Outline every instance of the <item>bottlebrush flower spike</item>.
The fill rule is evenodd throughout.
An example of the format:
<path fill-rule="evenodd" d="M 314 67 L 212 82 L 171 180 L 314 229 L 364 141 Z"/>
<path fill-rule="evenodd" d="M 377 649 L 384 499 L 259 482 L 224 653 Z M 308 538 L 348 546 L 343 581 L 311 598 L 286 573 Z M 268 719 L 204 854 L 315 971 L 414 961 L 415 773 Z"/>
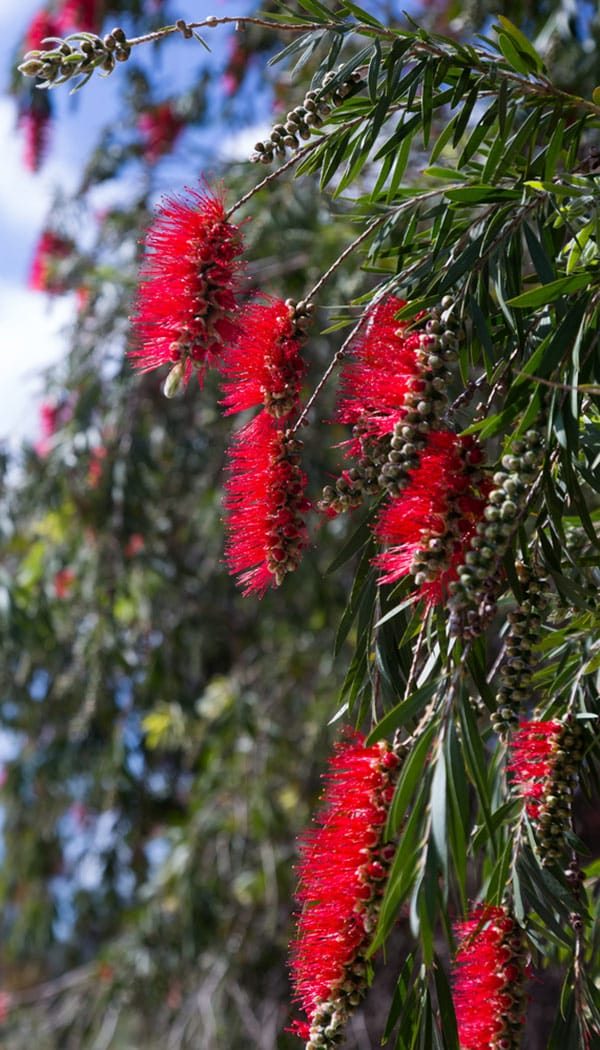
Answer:
<path fill-rule="evenodd" d="M 36 247 L 29 277 L 29 288 L 33 290 L 42 291 L 52 295 L 57 295 L 66 291 L 67 286 L 61 271 L 61 261 L 69 257 L 73 250 L 74 246 L 72 241 L 49 230 L 44 230 L 41 235 Z"/>
<path fill-rule="evenodd" d="M 304 834 L 300 846 L 299 883 L 296 898 L 299 907 L 296 938 L 291 947 L 291 970 L 296 998 L 308 1020 L 295 1023 L 292 1030 L 306 1041 L 308 1049 L 338 1046 L 341 1031 L 351 1011 L 364 995 L 367 985 L 367 968 L 363 958 L 374 928 L 394 847 L 385 841 L 384 830 L 400 764 L 400 757 L 384 741 L 367 748 L 363 737 L 348 729 L 345 741 L 337 745 L 325 778 L 326 786 L 316 825 Z"/>
<path fill-rule="evenodd" d="M 374 559 L 374 564 L 384 571 L 380 583 L 394 583 L 409 573 L 413 574 L 420 594 L 429 604 L 437 604 L 445 599 L 449 583 L 457 578 L 457 566 L 462 562 L 465 548 L 485 507 L 485 483 L 480 479 L 477 467 L 482 458 L 482 452 L 472 437 L 460 437 L 447 431 L 431 432 L 417 467 L 409 472 L 409 479 L 404 491 L 384 508 L 375 526 L 377 540 L 390 546 Z"/>
<path fill-rule="evenodd" d="M 264 411 L 239 431 L 230 452 L 229 475 L 226 485 L 225 506 L 228 512 L 229 536 L 226 553 L 230 572 L 238 575 L 245 595 L 255 593 L 262 596 L 268 587 L 280 585 L 286 574 L 297 568 L 308 539 L 304 516 L 311 506 L 304 496 L 307 479 L 300 465 L 299 451 L 301 443 L 289 435 L 268 413 Z"/>
<path fill-rule="evenodd" d="M 96 33 L 100 28 L 103 16 L 104 0 L 63 0 L 57 14 L 57 20 L 61 36 L 74 30 Z"/>
<path fill-rule="evenodd" d="M 137 124 L 143 140 L 143 155 L 148 163 L 154 164 L 174 145 L 185 124 L 184 120 L 177 114 L 170 102 L 166 101 L 140 114 Z"/>
<path fill-rule="evenodd" d="M 38 171 L 44 159 L 48 145 L 51 116 L 51 108 L 47 93 L 33 88 L 27 95 L 20 107 L 19 126 L 24 138 L 24 163 L 27 170 L 34 172 Z"/>
<path fill-rule="evenodd" d="M 195 367 L 201 381 L 207 366 L 220 357 L 225 344 L 234 338 L 238 331 L 233 315 L 237 307 L 236 296 L 243 243 L 239 228 L 226 220 L 223 200 L 214 194 L 188 190 L 188 198 L 166 197 L 146 237 L 147 254 L 142 264 L 136 315 L 132 318 L 141 344 L 130 352 L 139 371 L 146 372 L 169 363 L 179 367 L 185 383 Z"/>
<path fill-rule="evenodd" d="M 351 425 L 355 428 L 355 439 L 349 446 L 349 454 L 360 455 L 366 441 L 390 434 L 404 413 L 404 398 L 413 380 L 418 378 L 420 369 L 416 354 L 421 342 L 421 332 L 408 332 L 408 323 L 396 321 L 395 314 L 405 305 L 405 301 L 391 295 L 374 305 L 363 331 L 353 346 L 352 357 L 342 371 L 339 402 L 336 417 L 339 422 Z"/>
<path fill-rule="evenodd" d="M 279 299 L 274 299 L 264 304 L 252 304 L 241 314 L 239 338 L 226 352 L 221 369 L 226 377 L 223 402 L 227 415 L 263 404 L 268 413 L 280 419 L 286 417 L 297 406 L 305 365 L 301 356 L 301 343 L 295 322 L 293 306 Z"/>
<path fill-rule="evenodd" d="M 550 861 L 561 856 L 564 846 L 564 832 L 570 825 L 572 799 L 574 783 L 583 754 L 581 726 L 571 719 L 563 722 L 557 720 L 539 721 L 534 720 L 521 722 L 511 744 L 508 772 L 512 774 L 512 783 L 518 795 L 525 800 L 527 813 L 538 828 L 540 848 L 544 861 Z"/>
<path fill-rule="evenodd" d="M 61 37 L 61 28 L 58 19 L 54 17 L 47 10 L 40 10 L 34 16 L 28 26 L 25 37 L 25 51 L 50 49 L 52 44 L 44 44 L 45 38 L 57 37 Z"/>
<path fill-rule="evenodd" d="M 459 942 L 455 960 L 454 985 L 453 996 L 461 1050 L 516 1050 L 520 1047 L 525 1008 L 524 984 L 527 973 L 526 955 L 521 930 L 504 908 L 482 903 L 474 909 L 468 919 L 455 925 L 455 932 Z"/>

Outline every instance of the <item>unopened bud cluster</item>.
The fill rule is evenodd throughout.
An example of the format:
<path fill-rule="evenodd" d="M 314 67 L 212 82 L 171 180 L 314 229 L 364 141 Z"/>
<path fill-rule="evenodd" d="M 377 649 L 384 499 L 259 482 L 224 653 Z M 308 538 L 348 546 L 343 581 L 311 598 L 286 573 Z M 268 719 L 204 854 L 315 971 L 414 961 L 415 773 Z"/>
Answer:
<path fill-rule="evenodd" d="M 504 736 L 517 727 L 519 722 L 519 711 L 532 697 L 532 678 L 537 662 L 531 651 L 540 640 L 542 623 L 548 606 L 548 582 L 546 578 L 534 575 L 530 569 L 522 563 L 517 563 L 516 570 L 524 597 L 517 607 L 506 615 L 510 626 L 505 641 L 506 656 L 500 670 L 500 684 L 497 696 L 497 709 L 492 718 L 492 726 L 497 733 Z"/>
<path fill-rule="evenodd" d="M 554 740 L 551 761 L 551 773 L 547 779 L 535 818 L 539 831 L 538 840 L 543 863 L 550 863 L 561 858 L 564 854 L 565 846 L 565 832 L 571 827 L 573 794 L 584 751 L 583 731 L 580 725 L 573 719 L 567 719 Z"/>
<path fill-rule="evenodd" d="M 282 435 L 279 461 L 285 478 L 285 485 L 281 486 L 279 503 L 271 509 L 266 531 L 267 543 L 266 564 L 269 571 L 274 577 L 276 586 L 280 586 L 287 574 L 297 569 L 306 545 L 305 538 L 306 529 L 304 520 L 305 504 L 305 479 L 301 464 L 301 451 L 304 443 L 287 433 Z"/>
<path fill-rule="evenodd" d="M 48 50 L 33 50 L 28 52 L 19 66 L 19 71 L 26 76 L 35 77 L 49 85 L 63 83 L 78 75 L 89 75 L 97 68 L 109 74 L 114 68 L 116 63 L 125 61 L 129 58 L 131 50 L 124 32 L 121 28 L 117 27 L 103 38 L 91 33 L 74 34 L 69 40 L 64 40 Z"/>
<path fill-rule="evenodd" d="M 386 459 L 380 470 L 378 481 L 382 490 L 386 490 L 393 496 L 398 496 L 409 480 L 409 471 L 418 465 L 420 453 L 427 443 L 427 436 L 431 430 L 436 429 L 447 407 L 447 382 L 451 374 L 446 366 L 457 359 L 460 341 L 464 338 L 464 331 L 454 316 L 454 301 L 449 295 L 442 298 L 441 309 L 433 309 L 426 323 L 420 346 L 416 352 L 421 374 L 409 382 L 409 389 L 405 396 L 403 417 L 395 426 Z"/>
<path fill-rule="evenodd" d="M 442 521 L 436 529 L 432 529 L 422 536 L 421 546 L 414 556 L 409 572 L 414 578 L 415 587 L 421 587 L 436 580 L 451 567 L 453 553 L 462 543 L 464 523 L 464 516 L 460 508 L 460 493 L 453 499 L 449 498 L 449 508 Z M 472 490 L 477 490 L 483 478 L 483 473 L 480 468 L 482 452 L 478 445 L 465 445 L 457 447 L 457 453 L 460 459 L 462 468 L 461 473 L 469 478 Z"/>
<path fill-rule="evenodd" d="M 377 438 L 364 434 L 364 425 L 358 424 L 353 427 L 353 439 L 363 452 L 354 467 L 342 472 L 333 484 L 325 486 L 319 506 L 320 511 L 340 513 L 360 506 L 364 498 L 386 492 L 393 496 L 398 496 L 409 480 L 409 471 L 418 466 L 420 453 L 426 445 L 428 432 L 437 428 L 447 406 L 447 382 L 451 375 L 446 365 L 455 361 L 460 342 L 464 337 L 464 331 L 454 316 L 454 299 L 445 295 L 440 306 L 429 312 L 416 354 L 419 374 L 409 381 L 402 408 L 402 417 L 390 433 Z M 401 337 L 406 333 L 400 328 L 397 335 Z"/>
<path fill-rule="evenodd" d="M 267 140 L 257 142 L 250 158 L 251 162 L 269 164 L 276 156 L 284 159 L 287 149 L 297 150 L 302 142 L 310 138 L 312 128 L 320 128 L 333 107 L 340 105 L 345 99 L 358 90 L 362 84 L 362 77 L 357 71 L 331 91 L 326 87 L 338 76 L 333 70 L 325 75 L 321 89 L 309 91 L 305 97 L 302 105 L 297 106 L 287 114 L 286 122 L 276 124 Z"/>
<path fill-rule="evenodd" d="M 495 610 L 495 598 L 501 573 L 501 562 L 525 507 L 530 488 L 538 473 L 543 454 L 543 442 L 541 432 L 532 428 L 525 433 L 524 440 L 514 441 L 510 453 L 502 457 L 502 470 L 495 473 L 493 479 L 495 487 L 490 491 L 484 513 L 484 520 L 478 523 L 463 565 L 458 570 L 459 580 L 450 584 L 450 631 L 468 638 L 476 636 Z"/>

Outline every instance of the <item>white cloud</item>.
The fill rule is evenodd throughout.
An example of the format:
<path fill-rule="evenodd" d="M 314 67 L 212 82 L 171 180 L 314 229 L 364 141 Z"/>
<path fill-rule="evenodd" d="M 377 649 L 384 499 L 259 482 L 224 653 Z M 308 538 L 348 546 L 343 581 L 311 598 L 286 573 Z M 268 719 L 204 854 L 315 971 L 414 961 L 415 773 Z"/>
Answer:
<path fill-rule="evenodd" d="M 0 281 L 0 440 L 8 440 L 14 449 L 24 437 L 33 438 L 37 436 L 38 422 L 36 403 L 40 399 L 42 371 L 64 355 L 65 343 L 61 330 L 73 316 L 73 301 L 68 297 L 50 302 L 43 293 L 29 291 L 8 281 Z"/>

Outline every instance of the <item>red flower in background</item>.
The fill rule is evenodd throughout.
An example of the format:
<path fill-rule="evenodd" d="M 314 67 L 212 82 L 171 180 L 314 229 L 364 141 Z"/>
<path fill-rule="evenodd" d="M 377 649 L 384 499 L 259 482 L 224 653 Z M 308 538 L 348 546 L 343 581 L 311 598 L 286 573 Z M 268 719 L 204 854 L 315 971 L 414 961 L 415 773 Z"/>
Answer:
<path fill-rule="evenodd" d="M 98 32 L 102 24 L 104 4 L 103 0 L 63 0 L 57 14 L 57 21 L 61 34 L 65 34 L 73 30 L 77 30 L 89 32 Z"/>
<path fill-rule="evenodd" d="M 278 418 L 286 417 L 297 405 L 305 366 L 300 353 L 300 341 L 297 337 L 290 309 L 283 300 L 275 299 L 265 304 L 251 304 L 242 314 L 238 339 L 226 352 L 221 369 L 226 377 L 224 404 L 227 415 L 263 404 L 268 412 Z"/>
<path fill-rule="evenodd" d="M 221 356 L 224 345 L 236 336 L 239 327 L 234 319 L 240 266 L 239 259 L 243 246 L 240 229 L 226 220 L 223 201 L 215 195 L 189 190 L 187 198 L 166 198 L 146 236 L 147 255 L 142 263 L 136 313 L 133 319 L 141 344 L 130 352 L 139 370 L 145 372 L 169 363 L 182 365 L 184 382 L 188 381 L 194 366 L 201 380 L 207 366 Z"/>
<path fill-rule="evenodd" d="M 424 550 L 428 559 L 425 579 L 415 578 L 421 596 L 429 603 L 438 603 L 446 597 L 449 582 L 457 578 L 457 568 L 462 562 L 466 548 L 484 509 L 487 482 L 474 488 L 472 467 L 481 461 L 482 453 L 472 437 L 461 437 L 446 431 L 434 431 L 429 434 L 426 447 L 421 453 L 418 466 L 410 471 L 408 483 L 402 493 L 385 506 L 375 526 L 376 538 L 389 548 L 375 558 L 374 564 L 384 571 L 380 583 L 394 583 L 415 569 L 415 564 L 421 560 Z"/>
<path fill-rule="evenodd" d="M 269 586 L 279 586 L 287 573 L 296 570 L 307 542 L 307 534 L 304 515 L 311 506 L 305 497 L 306 477 L 300 466 L 299 451 L 300 443 L 289 437 L 268 413 L 262 412 L 237 433 L 233 447 L 230 451 L 229 475 L 226 485 L 225 506 L 228 512 L 229 537 L 226 554 L 230 572 L 238 575 L 245 594 L 256 593 L 261 597 Z"/>
<path fill-rule="evenodd" d="M 30 289 L 45 292 L 52 295 L 62 294 L 67 288 L 64 278 L 61 274 L 61 262 L 72 254 L 74 246 L 72 241 L 50 230 L 44 230 L 39 239 L 35 251 L 28 282 Z"/>
<path fill-rule="evenodd" d="M 151 164 L 155 163 L 173 146 L 185 124 L 182 118 L 178 116 L 170 102 L 166 101 L 140 114 L 137 124 L 143 140 L 143 151 L 145 159 Z"/>
<path fill-rule="evenodd" d="M 456 954 L 453 995 L 461 1050 L 501 1050 L 517 1045 L 515 1041 L 524 1021 L 524 982 L 527 971 L 524 949 L 520 929 L 504 908 L 481 903 L 472 912 L 468 920 L 455 924 L 455 932 L 459 942 Z"/>
<path fill-rule="evenodd" d="M 230 38 L 229 45 L 229 54 L 222 80 L 222 84 L 226 95 L 231 96 L 237 92 L 243 81 L 252 55 L 251 51 L 238 39 L 237 35 Z"/>
<path fill-rule="evenodd" d="M 91 488 L 96 488 L 100 483 L 104 469 L 104 461 L 107 455 L 107 449 L 103 446 L 96 446 L 91 449 L 90 458 L 87 475 L 87 481 Z"/>
<path fill-rule="evenodd" d="M 71 590 L 73 584 L 76 578 L 75 572 L 71 569 L 65 568 L 57 572 L 54 577 L 54 589 L 56 597 L 61 600 L 67 598 Z"/>
<path fill-rule="evenodd" d="M 46 38 L 57 37 L 61 36 L 61 28 L 59 20 L 47 11 L 43 9 L 35 14 L 30 23 L 26 32 L 25 39 L 25 51 L 51 49 L 54 45 L 51 43 L 47 44 L 43 43 Z"/>
<path fill-rule="evenodd" d="M 349 452 L 359 456 L 364 439 L 381 437 L 392 432 L 395 424 L 405 415 L 404 398 L 408 390 L 414 388 L 413 384 L 419 382 L 420 366 L 416 353 L 421 344 L 422 332 L 407 332 L 407 322 L 397 321 L 394 316 L 406 303 L 391 294 L 373 307 L 362 332 L 353 346 L 352 357 L 342 371 L 340 392 L 336 419 L 357 428 L 359 438 L 349 444 Z"/>
<path fill-rule="evenodd" d="M 521 722 L 511 742 L 511 758 L 507 768 L 512 774 L 512 783 L 518 790 L 518 794 L 527 801 L 526 810 L 530 817 L 534 818 L 538 817 L 546 795 L 550 793 L 548 789 L 552 779 L 555 760 L 560 738 L 564 728 L 562 723 L 556 720 L 544 721 L 537 721 Z"/>
<path fill-rule="evenodd" d="M 51 119 L 51 109 L 47 92 L 33 88 L 21 105 L 19 119 L 19 127 L 24 137 L 24 153 L 23 158 L 25 166 L 29 171 L 34 172 L 38 171 L 44 159 L 48 145 Z"/>
<path fill-rule="evenodd" d="M 391 859 L 395 850 L 384 842 L 384 830 L 399 763 L 398 757 L 384 741 L 367 748 L 362 737 L 348 729 L 345 743 L 337 744 L 325 781 L 325 792 L 314 826 L 305 833 L 300 843 L 299 886 L 296 897 L 299 908 L 296 938 L 291 947 L 291 969 L 296 998 L 307 1018 L 306 1022 L 296 1022 L 292 1030 L 304 1040 L 314 1039 L 316 1045 L 331 1045 L 328 1038 L 338 1035 L 349 1013 L 366 989 L 366 967 L 360 957 L 370 940 Z M 319 1040 L 327 1028 L 328 1041 L 324 1044 Z"/>

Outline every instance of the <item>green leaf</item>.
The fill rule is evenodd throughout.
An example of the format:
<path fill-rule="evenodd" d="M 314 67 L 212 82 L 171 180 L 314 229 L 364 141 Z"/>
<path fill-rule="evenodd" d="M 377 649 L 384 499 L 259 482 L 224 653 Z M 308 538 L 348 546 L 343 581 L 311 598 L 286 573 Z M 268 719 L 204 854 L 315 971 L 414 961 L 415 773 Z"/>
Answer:
<path fill-rule="evenodd" d="M 541 72 L 544 70 L 544 64 L 540 56 L 532 44 L 522 32 L 509 19 L 502 15 L 498 15 L 498 19 L 504 32 L 510 39 L 519 52 L 531 60 L 534 71 Z"/>
<path fill-rule="evenodd" d="M 518 72 L 527 76 L 532 72 L 536 72 L 536 64 L 526 55 L 517 48 L 514 43 L 508 35 L 504 33 L 500 33 L 498 37 L 498 46 L 504 57 L 510 66 Z"/>
<path fill-rule="evenodd" d="M 407 807 L 417 784 L 421 780 L 427 754 L 437 727 L 437 720 L 434 719 L 421 736 L 404 762 L 396 788 L 388 816 L 386 831 L 386 838 L 393 839 L 397 832 L 405 815 Z"/>
<path fill-rule="evenodd" d="M 451 989 L 442 963 L 437 954 L 434 959 L 434 977 L 440 1014 L 444 1050 L 459 1050 L 458 1032 Z"/>
<path fill-rule="evenodd" d="M 521 308 L 534 308 L 552 303 L 563 295 L 571 294 L 591 284 L 593 278 L 588 274 L 578 274 L 558 279 L 508 300 L 508 305 Z"/>
<path fill-rule="evenodd" d="M 438 858 L 440 862 L 444 879 L 447 879 L 448 867 L 447 814 L 447 782 L 445 753 L 442 748 L 438 754 L 433 776 L 430 799 L 432 826 L 432 835 Z"/>
<path fill-rule="evenodd" d="M 510 200 L 519 200 L 521 196 L 519 190 L 505 189 L 490 185 L 473 185 L 446 190 L 445 195 L 451 201 L 479 204 L 480 203 L 490 203 L 495 201 Z"/>

